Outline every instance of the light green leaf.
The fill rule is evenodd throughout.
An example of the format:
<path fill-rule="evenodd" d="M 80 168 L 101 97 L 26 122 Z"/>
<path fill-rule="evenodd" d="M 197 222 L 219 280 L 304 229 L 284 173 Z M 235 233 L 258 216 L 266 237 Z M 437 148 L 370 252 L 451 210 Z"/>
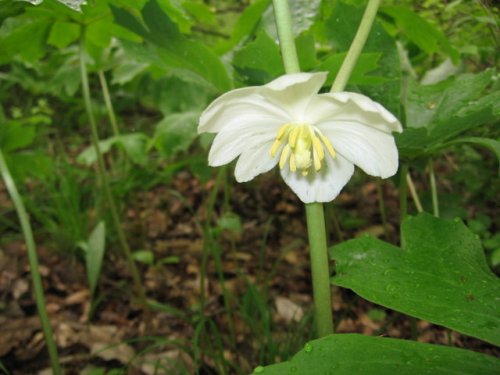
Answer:
<path fill-rule="evenodd" d="M 80 35 L 80 31 L 81 27 L 76 23 L 60 21 L 53 22 L 47 42 L 47 43 L 54 46 L 58 48 L 64 48 L 66 47 L 78 39 Z"/>
<path fill-rule="evenodd" d="M 330 249 L 330 257 L 336 261 L 336 275 L 331 279 L 334 284 L 351 289 L 368 300 L 415 317 L 429 321 L 495 344 L 500 345 L 500 281 L 488 267 L 479 239 L 459 220 L 451 220 L 439 219 L 427 214 L 421 214 L 404 221 L 402 228 L 402 241 L 405 245 L 402 249 L 369 236 L 345 242 Z"/>
<path fill-rule="evenodd" d="M 104 257 L 105 249 L 106 229 L 104 221 L 100 221 L 91 233 L 89 237 L 86 249 L 86 258 L 87 277 L 88 279 L 90 292 L 93 297 L 95 291 L 102 267 Z"/>
<path fill-rule="evenodd" d="M 0 148 L 5 152 L 10 152 L 21 148 L 26 147 L 32 144 L 35 138 L 36 134 L 36 130 L 34 126 L 26 125 L 16 121 L 8 121 L 0 124 Z"/>
<path fill-rule="evenodd" d="M 189 111 L 191 112 L 178 113 L 166 116 L 157 126 L 153 140 L 154 145 L 161 153 L 165 157 L 170 157 L 178 152 L 185 151 L 197 137 L 197 132 L 196 130 L 200 113 L 197 111 Z"/>
<path fill-rule="evenodd" d="M 312 341 L 306 344 L 303 350 L 296 354 L 290 361 L 265 367 L 260 366 L 254 369 L 253 375 L 280 375 L 284 374 L 303 375 L 317 374 L 326 375 L 421 375 L 425 374 L 432 375 L 490 375 L 496 373 L 500 365 L 500 361 L 494 357 L 462 349 L 438 345 L 434 345 L 405 340 L 365 336 L 357 334 L 335 334 Z"/>
<path fill-rule="evenodd" d="M 132 133 L 116 136 L 114 136 L 99 142 L 99 149 L 102 155 L 110 151 L 113 146 L 118 146 L 122 148 L 130 159 L 135 163 L 141 165 L 145 165 L 147 162 L 147 144 L 149 139 L 144 133 Z M 97 159 L 97 155 L 93 146 L 89 146 L 77 156 L 77 161 L 88 166 L 92 165 Z"/>
<path fill-rule="evenodd" d="M 133 251 L 132 257 L 137 261 L 146 264 L 151 265 L 153 264 L 155 259 L 154 254 L 152 251 L 148 250 L 139 250 L 134 252 Z"/>

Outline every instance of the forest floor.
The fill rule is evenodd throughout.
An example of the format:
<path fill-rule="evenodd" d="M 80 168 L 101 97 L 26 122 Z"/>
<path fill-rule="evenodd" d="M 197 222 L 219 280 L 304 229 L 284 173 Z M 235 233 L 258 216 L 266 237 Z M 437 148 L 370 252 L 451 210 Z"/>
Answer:
<path fill-rule="evenodd" d="M 188 373 L 217 374 L 217 358 L 210 354 L 210 340 L 222 342 L 224 359 L 249 373 L 263 357 L 259 348 L 266 341 L 262 311 L 247 305 L 259 302 L 259 295 L 251 297 L 251 290 L 257 291 L 269 309 L 272 341 L 289 340 L 288 355 L 301 348 L 310 337 L 311 286 L 307 242 L 303 206 L 275 175 L 269 174 L 250 184 L 233 185 L 230 199 L 223 209 L 224 193 L 219 192 L 212 217 L 223 217 L 223 211 L 229 209 L 241 219 L 241 229 L 212 231 L 216 241 L 208 246 L 203 229 L 207 214 L 207 198 L 214 187 L 214 180 L 202 183 L 187 172 L 180 172 L 166 185 L 132 193 L 123 215 L 127 236 L 133 249 L 153 250 L 156 259 L 171 259 L 167 262 L 140 266 L 148 298 L 161 304 L 146 312 L 132 298 L 132 281 L 125 262 L 114 249 L 109 249 L 99 283 L 97 303 L 91 305 L 84 263 L 78 257 L 58 252 L 44 234 L 37 235 L 40 268 L 46 293 L 47 307 L 66 374 L 104 374 L 106 369 L 127 368 L 127 374 L 176 374 L 180 364 Z M 31 280 L 25 244 L 19 236 L 13 234 L 1 241 L 0 253 L 0 361 L 11 374 L 50 374 L 49 362 L 31 288 Z M 461 347 L 499 356 L 500 351 L 484 342 L 470 338 L 444 328 L 388 310 L 357 297 L 352 291 L 335 287 L 333 305 L 336 331 L 340 333 L 353 332 Z M 343 229 L 329 227 L 332 245 L 342 236 L 347 239 L 366 232 L 398 243 L 398 194 L 391 182 L 383 185 L 389 223 L 386 232 L 381 224 L 375 182 L 369 182 L 347 190 L 337 198 L 334 210 L 326 211 L 331 223 L 342 216 Z M 204 317 L 216 326 L 216 331 L 197 341 L 200 315 L 200 286 L 203 281 L 203 252 L 212 245 L 220 248 L 223 273 L 219 272 L 213 254 L 209 255 L 204 283 Z M 12 207 L 4 190 L 0 188 L 0 207 Z M 230 297 L 225 305 L 224 288 Z M 279 353 L 272 361 L 284 360 Z M 249 311 L 254 311 L 257 316 L 248 318 Z"/>

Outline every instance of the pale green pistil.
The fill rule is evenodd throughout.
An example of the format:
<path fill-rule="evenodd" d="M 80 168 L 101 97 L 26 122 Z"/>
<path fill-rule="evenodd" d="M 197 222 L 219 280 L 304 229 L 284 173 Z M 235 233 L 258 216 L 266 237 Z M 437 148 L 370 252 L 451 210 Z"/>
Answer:
<path fill-rule="evenodd" d="M 314 166 L 315 171 L 320 171 L 324 163 L 325 154 L 324 149 L 325 146 L 331 156 L 335 158 L 335 151 L 329 140 L 316 127 L 306 124 L 284 124 L 278 131 L 275 141 L 272 146 L 270 151 L 271 157 L 274 157 L 283 144 L 285 144 L 281 151 L 279 165 L 281 170 L 289 160 L 290 171 L 295 172 L 299 169 L 304 176 L 308 175 L 310 168 Z"/>

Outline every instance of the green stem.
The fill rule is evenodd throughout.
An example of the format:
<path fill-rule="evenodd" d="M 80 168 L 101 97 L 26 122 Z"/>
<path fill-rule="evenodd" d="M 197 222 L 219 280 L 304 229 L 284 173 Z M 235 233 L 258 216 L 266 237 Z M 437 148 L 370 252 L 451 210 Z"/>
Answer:
<path fill-rule="evenodd" d="M 99 69 L 98 75 L 106 108 L 114 136 L 119 136 L 120 132 L 118 127 L 114 110 L 109 91 L 106 79 L 103 71 Z"/>
<path fill-rule="evenodd" d="M 385 237 L 387 241 L 390 241 L 389 229 L 387 219 L 384 196 L 383 191 L 383 186 L 381 178 L 377 178 L 376 181 L 377 194 L 379 205 L 379 210 L 383 227 Z"/>
<path fill-rule="evenodd" d="M 115 202 L 108 181 L 104 160 L 99 148 L 99 139 L 96 122 L 93 113 L 87 72 L 85 62 L 85 30 L 82 26 L 80 45 L 80 66 L 81 80 L 84 99 L 86 109 L 90 124 L 91 132 L 91 141 L 97 157 L 98 175 L 106 200 L 122 251 L 127 261 L 129 269 L 132 275 L 134 286 L 140 302 L 144 309 L 147 309 L 147 300 L 145 291 L 143 287 L 138 269 L 133 259 L 132 253 L 125 236 L 120 220 Z"/>
<path fill-rule="evenodd" d="M 306 212 L 309 242 L 310 244 L 310 251 L 311 267 L 313 283 L 313 293 L 315 308 L 315 316 L 318 336 L 322 337 L 333 333 L 333 322 L 331 296 L 329 263 L 327 249 L 323 204 L 319 203 L 310 203 L 306 205 Z"/>
<path fill-rule="evenodd" d="M 433 213 L 435 217 L 439 217 L 440 215 L 439 208 L 439 204 L 435 174 L 434 165 L 433 159 L 429 159 L 429 166 L 430 182 L 432 199 Z"/>
<path fill-rule="evenodd" d="M 331 88 L 331 92 L 338 92 L 343 91 L 350 77 L 367 39 L 379 7 L 381 0 L 370 0 L 366 8 L 356 34 Z"/>
<path fill-rule="evenodd" d="M 315 317 L 318 337 L 322 337 L 333 333 L 333 323 L 329 267 L 324 216 L 323 203 L 311 203 L 306 205 L 306 212 L 310 250 L 312 280 L 313 282 L 313 294 L 315 310 Z M 300 72 L 300 68 L 296 51 L 292 26 L 292 21 L 290 11 L 287 0 L 273 0 L 274 11 L 283 62 L 287 74 Z"/>
<path fill-rule="evenodd" d="M 39 265 L 33 235 L 28 216 L 24 205 L 4 158 L 2 151 L 0 149 L 0 171 L 6 187 L 13 202 L 20 222 L 24 238 L 26 243 L 35 299 L 49 355 L 53 374 L 58 375 L 62 374 L 56 345 L 47 313 L 42 281 L 39 271 Z"/>
<path fill-rule="evenodd" d="M 400 168 L 400 182 L 399 187 L 400 209 L 400 226 L 407 215 L 407 208 L 408 210 L 407 197 L 408 189 L 407 180 L 406 176 L 407 176 L 409 168 L 408 164 L 403 163 Z"/>
<path fill-rule="evenodd" d="M 300 67 L 297 55 L 294 37 L 292 29 L 292 20 L 288 2 L 288 0 L 273 0 L 274 13 L 278 35 L 280 43 L 280 48 L 286 73 L 288 74 L 300 72 Z"/>

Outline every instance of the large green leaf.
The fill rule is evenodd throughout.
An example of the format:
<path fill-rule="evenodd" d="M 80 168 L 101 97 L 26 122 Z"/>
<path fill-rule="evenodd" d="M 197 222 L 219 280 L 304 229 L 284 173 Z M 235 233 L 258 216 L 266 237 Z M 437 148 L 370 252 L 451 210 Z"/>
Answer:
<path fill-rule="evenodd" d="M 136 56 L 144 55 L 152 63 L 182 75 L 194 75 L 193 80 L 201 78 L 220 91 L 226 91 L 231 88 L 231 83 L 226 69 L 218 57 L 206 46 L 198 42 L 189 39 L 180 33 L 177 26 L 164 12 L 155 0 L 150 0 L 144 7 L 142 11 L 143 23 L 128 11 L 116 7 L 112 7 L 115 20 L 118 24 L 141 36 L 147 42 L 136 46 Z"/>
<path fill-rule="evenodd" d="M 402 228 L 403 249 L 368 236 L 345 242 L 330 249 L 330 257 L 336 261 L 336 275 L 331 279 L 334 284 L 351 289 L 364 298 L 398 311 L 441 325 L 495 344 L 500 344 L 500 281 L 488 267 L 479 239 L 459 220 L 448 220 L 435 218 L 427 214 L 421 214 L 404 221 Z"/>
<path fill-rule="evenodd" d="M 406 128 L 404 132 L 396 135 L 399 150 L 402 157 L 411 158 L 426 154 L 430 154 L 443 147 L 444 142 L 452 140 L 465 131 L 484 124 L 496 121 L 500 118 L 500 91 L 492 89 L 490 93 L 485 93 L 498 74 L 493 68 L 477 74 L 463 74 L 438 83 L 433 85 L 421 85 L 415 82 L 411 82 L 409 88 L 405 106 L 406 110 Z"/>
<path fill-rule="evenodd" d="M 293 357 L 290 361 L 265 367 L 260 366 L 254 369 L 253 375 L 280 375 L 284 374 L 303 375 L 309 374 L 334 375 L 421 375 L 425 374 L 440 375 L 491 375 L 500 369 L 500 360 L 493 357 L 461 349 L 443 346 L 420 343 L 413 341 L 376 337 L 365 336 L 357 334 L 335 334 L 307 343 L 303 349 Z"/>

